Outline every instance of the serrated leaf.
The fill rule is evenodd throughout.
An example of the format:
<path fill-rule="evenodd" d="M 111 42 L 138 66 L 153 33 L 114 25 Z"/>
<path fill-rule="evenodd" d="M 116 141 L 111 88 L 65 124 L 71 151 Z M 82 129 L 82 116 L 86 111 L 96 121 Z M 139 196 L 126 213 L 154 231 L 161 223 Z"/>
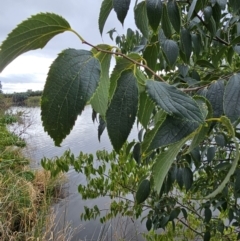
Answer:
<path fill-rule="evenodd" d="M 117 82 L 117 87 L 110 104 L 106 114 L 107 128 L 109 137 L 114 148 L 117 152 L 119 151 L 125 142 L 131 130 L 134 123 L 137 112 L 138 106 L 138 93 L 137 80 L 131 70 L 123 72 Z"/>
<path fill-rule="evenodd" d="M 152 114 L 154 107 L 153 101 L 149 98 L 145 92 L 144 92 L 140 94 L 139 101 L 139 105 L 138 114 L 137 114 L 139 122 L 142 124 L 145 129 L 147 129 L 148 123 L 149 125 L 150 118 Z"/>
<path fill-rule="evenodd" d="M 148 39 L 149 32 L 148 23 L 149 25 L 148 20 L 146 6 L 146 2 L 144 1 L 137 4 L 137 5 L 135 9 L 134 8 L 134 13 L 135 23 L 139 30 L 140 30 L 144 37 Z"/>
<path fill-rule="evenodd" d="M 209 22 L 212 15 L 212 7 L 210 6 L 206 6 L 204 9 L 203 14 L 204 12 L 204 19 L 207 24 Z"/>
<path fill-rule="evenodd" d="M 150 193 L 151 190 L 150 185 L 150 181 L 147 179 L 145 179 L 141 181 L 138 187 L 136 194 L 136 200 L 137 204 L 143 203 L 148 197 Z"/>
<path fill-rule="evenodd" d="M 102 134 L 106 127 L 106 123 L 102 117 L 101 118 L 101 114 L 99 118 L 98 135 L 98 139 L 100 143 L 100 139 Z"/>
<path fill-rule="evenodd" d="M 216 118 L 220 117 L 223 113 L 223 101 L 224 91 L 225 85 L 224 87 L 224 82 L 223 80 L 220 80 L 213 82 L 210 86 L 207 91 L 206 97 L 209 101 L 212 107 L 213 111 L 213 117 Z"/>
<path fill-rule="evenodd" d="M 188 62 L 191 55 L 192 49 L 192 40 L 191 35 L 188 29 L 183 28 L 181 31 L 180 38 L 181 38 L 181 42 L 183 49 L 183 51 L 186 57 L 186 61 Z"/>
<path fill-rule="evenodd" d="M 168 40 L 164 41 L 164 42 L 162 46 L 163 51 L 166 57 L 167 61 L 171 68 L 172 67 L 173 67 L 176 61 L 179 54 L 179 50 L 178 46 L 176 42 L 172 40 Z"/>
<path fill-rule="evenodd" d="M 117 57 L 116 60 L 116 64 L 114 68 L 110 77 L 110 83 L 109 96 L 109 100 L 111 100 L 115 91 L 115 90 L 117 86 L 117 82 L 121 75 L 123 71 L 131 69 L 133 69 L 134 65 L 135 64 L 125 58 L 119 57 Z M 135 53 L 130 53 L 132 54 L 126 55 L 130 58 L 136 61 L 141 61 L 141 57 L 139 54 Z"/>
<path fill-rule="evenodd" d="M 198 106 L 194 100 L 189 96 L 175 87 L 167 84 L 151 80 L 147 80 L 147 82 L 146 86 L 147 92 L 152 100 L 170 115 L 181 118 L 187 120 L 199 123 L 203 123 L 204 119 L 200 110 Z"/>
<path fill-rule="evenodd" d="M 95 48 L 91 50 L 94 55 L 99 61 L 101 65 L 101 75 L 99 83 L 99 85 L 96 92 L 90 102 L 94 110 L 98 113 L 104 118 L 105 118 L 106 111 L 108 106 L 108 97 L 110 84 L 109 73 L 110 63 L 111 59 L 111 55 L 106 53 L 100 52 L 98 52 Z M 98 45 L 97 47 L 101 49 L 108 50 L 109 50 L 109 46 L 107 45 Z"/>
<path fill-rule="evenodd" d="M 172 165 L 172 164 L 180 150 L 186 142 L 188 139 L 189 138 L 185 138 L 180 141 L 176 143 L 169 146 L 167 150 L 160 153 L 157 157 L 153 166 L 152 171 L 153 169 L 152 174 L 154 182 L 154 189 L 159 193 L 162 187 L 162 185 L 167 174 Z"/>
<path fill-rule="evenodd" d="M 113 4 L 113 5 L 114 10 L 117 14 L 118 19 L 122 24 L 123 25 L 125 18 L 129 9 L 130 4 L 131 0 L 112 0 Z"/>
<path fill-rule="evenodd" d="M 113 8 L 113 1 L 111 0 L 103 0 L 101 5 L 99 17 L 98 22 L 100 34 L 102 35 L 103 29 L 107 19 L 110 13 Z"/>
<path fill-rule="evenodd" d="M 170 21 L 167 8 L 166 4 L 163 4 L 163 10 L 162 15 L 161 26 L 166 37 L 169 38 L 170 38 L 172 34 L 172 30 Z"/>
<path fill-rule="evenodd" d="M 171 23 L 176 32 L 179 33 L 180 31 L 181 25 L 181 21 L 180 10 L 178 5 L 176 1 L 177 0 L 172 0 L 168 1 L 167 5 L 168 15 Z"/>
<path fill-rule="evenodd" d="M 145 49 L 143 53 L 143 57 L 146 61 L 147 62 L 147 66 L 154 71 L 156 71 L 157 64 L 158 52 L 158 48 L 157 44 L 150 44 L 152 45 L 148 45 Z M 153 76 L 152 75 L 152 74 L 147 68 L 146 71 L 149 77 Z"/>
<path fill-rule="evenodd" d="M 146 0 L 146 5 L 147 15 L 149 23 L 153 30 L 154 31 L 156 31 L 157 30 L 160 23 L 162 12 L 162 4 L 161 0 Z"/>
<path fill-rule="evenodd" d="M 197 0 L 193 0 L 190 6 L 187 16 L 187 19 L 189 22 L 192 16 L 196 6 Z"/>
<path fill-rule="evenodd" d="M 71 28 L 69 24 L 65 19 L 58 15 L 51 13 L 40 13 L 35 15 L 24 21 L 20 24 L 8 35 L 7 39 L 3 41 L 0 50 L 0 72 L 11 62 L 20 55 L 28 51 L 33 50 L 44 47 L 48 42 L 50 40 L 55 36 L 60 33 L 67 31 L 71 31 Z"/>
<path fill-rule="evenodd" d="M 223 104 L 224 112 L 227 117 L 233 122 L 237 120 L 240 116 L 240 104 L 239 106 L 240 100 L 240 74 L 234 74 L 229 80 L 225 88 Z"/>
<path fill-rule="evenodd" d="M 101 73 L 101 67 L 99 62 L 90 51 L 83 50 L 67 49 L 60 54 L 53 63 L 50 68 L 42 96 L 41 107 L 42 111 L 41 112 L 44 129 L 53 139 L 57 147 L 70 132 L 78 116 L 82 111 L 87 103 L 93 95 L 97 88 Z"/>
<path fill-rule="evenodd" d="M 166 146 L 170 144 L 175 143 L 186 137 L 197 129 L 199 125 L 197 122 L 192 122 L 175 118 L 171 116 L 167 116 L 165 120 L 159 128 L 152 139 L 151 143 L 149 146 L 148 151 L 161 147 Z"/>

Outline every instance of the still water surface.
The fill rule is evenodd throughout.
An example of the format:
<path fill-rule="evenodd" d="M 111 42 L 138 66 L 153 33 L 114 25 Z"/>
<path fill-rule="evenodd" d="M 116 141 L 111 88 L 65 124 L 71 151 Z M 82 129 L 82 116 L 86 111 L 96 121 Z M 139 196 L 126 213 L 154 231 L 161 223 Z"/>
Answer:
<path fill-rule="evenodd" d="M 33 160 L 33 167 L 40 168 L 40 162 L 43 157 L 51 158 L 62 155 L 66 150 L 70 149 L 72 153 L 77 156 L 80 151 L 87 153 L 94 153 L 98 150 L 104 149 L 109 151 L 113 149 L 105 130 L 101 138 L 101 142 L 98 142 L 97 133 L 98 123 L 93 123 L 91 118 L 92 110 L 90 106 L 87 106 L 83 112 L 78 118 L 74 127 L 69 136 L 62 142 L 61 147 L 55 147 L 52 139 L 47 135 L 42 126 L 40 114 L 40 108 L 13 108 L 13 111 L 24 111 L 25 115 L 25 119 L 22 125 L 18 126 L 11 126 L 10 129 L 16 133 L 21 135 L 27 141 L 27 148 L 24 149 L 25 154 Z M 60 229 L 68 223 L 71 223 L 71 229 L 78 228 L 74 233 L 74 237 L 70 240 L 100 240 L 100 235 L 103 234 L 101 241 L 102 240 L 118 240 L 119 238 L 123 238 L 123 240 L 143 240 L 139 234 L 141 232 L 145 232 L 145 221 L 142 225 L 138 220 L 134 222 L 130 219 L 125 219 L 119 218 L 104 226 L 97 221 L 84 222 L 80 220 L 80 215 L 83 211 L 85 206 L 93 206 L 96 204 L 101 208 L 106 210 L 109 206 L 109 199 L 105 197 L 100 198 L 96 200 L 82 200 L 77 191 L 78 184 L 87 182 L 84 175 L 77 173 L 73 170 L 70 170 L 67 175 L 69 180 L 67 187 L 69 193 L 68 197 L 61 201 L 56 206 L 58 223 L 57 226 L 56 231 Z M 129 137 L 129 140 L 137 139 L 137 129 L 135 125 Z"/>

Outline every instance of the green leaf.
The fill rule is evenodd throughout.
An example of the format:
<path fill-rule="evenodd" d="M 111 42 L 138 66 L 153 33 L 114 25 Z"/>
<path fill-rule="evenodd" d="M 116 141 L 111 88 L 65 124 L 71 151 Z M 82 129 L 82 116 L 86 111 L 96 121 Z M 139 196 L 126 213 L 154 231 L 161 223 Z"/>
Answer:
<path fill-rule="evenodd" d="M 232 40 L 231 43 L 232 46 L 240 43 L 240 36 L 238 36 Z"/>
<path fill-rule="evenodd" d="M 193 174 L 192 170 L 188 167 L 186 167 L 182 168 L 182 170 L 183 181 L 186 191 L 187 191 L 191 188 L 193 181 Z"/>
<path fill-rule="evenodd" d="M 180 35 L 182 47 L 183 47 L 183 51 L 186 57 L 186 61 L 188 62 L 190 58 L 192 50 L 192 42 L 191 35 L 188 29 L 183 28 L 181 31 L 181 35 Z"/>
<path fill-rule="evenodd" d="M 216 23 L 213 17 L 210 17 L 209 21 L 206 25 L 207 28 L 210 33 L 211 33 L 211 34 L 213 38 L 216 34 L 217 29 L 216 28 Z"/>
<path fill-rule="evenodd" d="M 168 15 L 171 23 L 176 32 L 179 33 L 180 31 L 181 25 L 181 21 L 180 10 L 178 5 L 176 1 L 177 0 L 169 0 L 167 4 Z"/>
<path fill-rule="evenodd" d="M 205 215 L 204 221 L 207 223 L 209 223 L 212 217 L 212 212 L 209 207 L 208 207 L 204 209 L 204 217 Z"/>
<path fill-rule="evenodd" d="M 209 22 L 212 15 L 212 7 L 210 6 L 206 6 L 208 7 L 205 7 L 203 12 L 204 14 L 204 19 L 207 24 Z"/>
<path fill-rule="evenodd" d="M 207 151 L 207 160 L 209 164 L 212 160 L 213 160 L 215 155 L 216 149 L 215 147 L 209 147 Z"/>
<path fill-rule="evenodd" d="M 140 30 L 144 37 L 148 39 L 149 31 L 148 24 L 148 20 L 146 6 L 146 2 L 144 1 L 138 4 L 134 10 L 135 23 L 139 30 Z"/>
<path fill-rule="evenodd" d="M 190 153 L 191 152 L 205 139 L 208 132 L 210 128 L 210 125 L 203 124 L 201 125 L 200 125 L 194 136 L 188 149 L 186 153 Z M 195 96 L 194 98 L 198 105 L 200 109 L 203 114 L 204 118 L 211 118 L 212 116 L 212 109 L 210 104 L 206 98 L 199 96 Z"/>
<path fill-rule="evenodd" d="M 116 64 L 112 72 L 110 79 L 109 99 L 110 101 L 112 98 L 114 93 L 117 86 L 117 82 L 121 75 L 123 71 L 130 69 L 133 69 L 134 65 L 134 63 L 125 58 L 121 57 L 116 57 Z M 126 55 L 130 58 L 136 61 L 140 61 L 142 60 L 141 56 L 135 53 L 131 53 L 128 55 Z"/>
<path fill-rule="evenodd" d="M 209 101 L 212 107 L 213 111 L 213 117 L 216 118 L 220 117 L 223 113 L 223 101 L 224 91 L 225 85 L 224 87 L 224 82 L 223 80 L 220 80 L 213 82 L 210 86 L 207 91 L 206 97 Z"/>
<path fill-rule="evenodd" d="M 197 56 L 197 58 L 200 54 L 202 50 L 202 43 L 200 35 L 195 34 L 191 34 L 192 41 L 193 45 L 193 50 L 194 52 Z"/>
<path fill-rule="evenodd" d="M 161 147 L 166 146 L 170 144 L 175 143 L 184 138 L 193 132 L 199 127 L 199 123 L 195 122 L 191 122 L 186 120 L 182 120 L 171 116 L 167 116 L 165 120 L 159 128 L 153 137 L 150 145 L 149 146 L 148 151 Z"/>
<path fill-rule="evenodd" d="M 240 104 L 239 106 L 240 100 L 240 74 L 234 74 L 229 80 L 225 88 L 223 106 L 225 115 L 233 122 L 237 120 L 240 116 Z"/>
<path fill-rule="evenodd" d="M 87 103 L 93 95 L 97 88 L 101 73 L 101 69 L 99 61 L 96 59 L 90 51 L 83 50 L 67 49 L 62 52 L 53 63 L 50 68 L 42 97 L 41 105 L 42 113 L 41 112 L 44 129 L 53 139 L 58 147 L 62 141 L 70 132 L 78 116 L 82 111 Z"/>
<path fill-rule="evenodd" d="M 164 42 L 162 46 L 163 51 L 166 57 L 167 61 L 171 67 L 173 67 L 176 61 L 179 54 L 179 50 L 178 46 L 176 42 L 172 40 L 168 40 L 164 41 Z"/>
<path fill-rule="evenodd" d="M 110 13 L 113 8 L 113 4 L 112 0 L 103 0 L 101 5 L 99 17 L 98 22 L 100 34 L 102 35 L 104 26 L 108 17 Z"/>
<path fill-rule="evenodd" d="M 155 161 L 152 169 L 153 171 L 152 172 L 154 183 L 154 189 L 159 193 L 162 187 L 162 185 L 167 174 L 172 165 L 172 164 L 180 150 L 186 142 L 188 139 L 189 138 L 185 138 L 180 141 L 176 143 L 169 146 L 167 150 L 160 153 L 157 157 Z"/>
<path fill-rule="evenodd" d="M 113 7 L 115 11 L 117 14 L 118 19 L 122 24 L 123 25 L 125 18 L 129 9 L 130 4 L 131 0 L 112 0 L 113 4 Z"/>
<path fill-rule="evenodd" d="M 167 84 L 151 80 L 147 80 L 146 89 L 147 87 L 147 92 L 152 100 L 170 115 L 184 119 L 190 121 L 201 123 L 205 120 L 204 119 L 197 104 L 196 103 L 193 99 L 183 92 L 179 90 L 175 87 Z"/>
<path fill-rule="evenodd" d="M 108 105 L 108 97 L 110 84 L 109 73 L 110 63 L 111 59 L 111 55 L 107 53 L 99 52 L 94 48 L 91 50 L 94 55 L 99 61 L 101 65 L 101 75 L 99 83 L 99 85 L 96 92 L 90 102 L 94 110 L 98 113 L 104 118 Z M 97 47 L 101 49 L 108 50 L 109 50 L 110 46 L 106 45 L 98 45 Z"/>
<path fill-rule="evenodd" d="M 208 199 L 213 198 L 218 194 L 222 192 L 222 191 L 225 187 L 228 182 L 229 182 L 230 178 L 234 173 L 238 165 L 239 157 L 240 157 L 239 152 L 239 144 L 236 138 L 234 136 L 234 141 L 236 149 L 235 154 L 234 161 L 233 159 L 232 165 L 230 169 L 224 179 L 221 183 L 217 188 L 216 190 L 215 190 L 210 194 L 203 198 L 204 199 Z M 229 122 L 231 125 L 230 121 Z M 232 128 L 233 130 L 233 127 Z"/>
<path fill-rule="evenodd" d="M 140 143 L 136 143 L 136 144 L 133 149 L 133 157 L 138 164 L 140 164 L 141 160 L 141 147 Z"/>
<path fill-rule="evenodd" d="M 148 231 L 150 231 L 152 227 L 152 220 L 149 218 L 148 218 L 146 223 L 146 227 Z"/>
<path fill-rule="evenodd" d="M 240 10 L 240 1 L 238 0 L 229 0 L 229 5 L 232 9 L 234 13 L 235 11 L 235 13 L 238 12 L 239 8 Z"/>
<path fill-rule="evenodd" d="M 225 116 L 221 116 L 220 121 L 223 125 L 227 128 L 228 132 L 230 135 L 231 136 L 235 138 L 235 132 L 230 120 L 231 119 L 229 119 Z"/>
<path fill-rule="evenodd" d="M 159 129 L 163 122 L 165 121 L 166 117 L 166 113 L 163 111 L 161 109 L 157 115 L 158 115 L 157 121 L 156 121 L 153 129 L 147 131 L 144 138 L 142 145 L 142 153 L 146 154 L 148 152 L 149 148 L 152 143 L 153 140 L 158 132 Z"/>
<path fill-rule="evenodd" d="M 137 204 L 143 203 L 148 197 L 150 193 L 151 190 L 150 185 L 150 181 L 147 179 L 145 179 L 141 181 L 138 187 L 136 194 L 136 200 Z"/>
<path fill-rule="evenodd" d="M 146 5 L 147 15 L 149 23 L 153 30 L 154 31 L 156 32 L 160 23 L 162 11 L 162 4 L 161 0 L 146 0 Z"/>
<path fill-rule="evenodd" d="M 166 4 L 163 4 L 163 10 L 162 15 L 161 26 L 166 37 L 169 38 L 171 37 L 172 33 L 171 23 L 169 17 L 167 8 Z"/>
<path fill-rule="evenodd" d="M 154 71 L 156 71 L 157 64 L 158 52 L 158 48 L 157 44 L 150 44 L 152 45 L 148 45 L 145 49 L 143 53 L 143 57 L 146 61 L 147 62 L 147 66 Z M 152 73 L 148 70 L 146 68 L 146 71 L 149 77 L 153 76 L 152 75 Z"/>
<path fill-rule="evenodd" d="M 153 111 L 154 107 L 155 106 L 153 102 L 148 96 L 145 92 L 144 92 L 140 94 L 139 101 L 139 105 L 138 114 L 137 114 L 139 122 L 142 124 L 145 129 L 147 129 L 149 121 Z"/>
<path fill-rule="evenodd" d="M 225 10 L 227 2 L 227 0 L 217 0 L 218 5 L 220 6 L 221 10 Z"/>
<path fill-rule="evenodd" d="M 44 47 L 48 42 L 50 40 L 56 35 L 65 31 L 71 31 L 71 28 L 68 22 L 60 16 L 52 13 L 40 13 L 35 15 L 24 21 L 20 24 L 9 34 L 7 38 L 2 44 L 0 48 L 0 72 L 11 62 L 20 55 L 28 51 L 33 50 Z"/>
<path fill-rule="evenodd" d="M 229 47 L 227 55 L 227 60 L 230 66 L 232 63 L 232 59 L 234 54 L 234 50 L 233 47 Z"/>
<path fill-rule="evenodd" d="M 190 6 L 187 16 L 187 19 L 189 22 L 192 16 L 196 6 L 197 0 L 193 0 Z"/>
<path fill-rule="evenodd" d="M 134 123 L 137 112 L 138 106 L 138 92 L 137 81 L 134 75 L 131 70 L 123 72 L 117 82 L 117 87 L 110 104 L 106 114 L 107 128 L 109 137 L 114 148 L 117 152 L 119 151 L 125 142 L 131 130 Z"/>
<path fill-rule="evenodd" d="M 206 60 L 200 59 L 202 60 L 198 60 L 196 61 L 196 65 L 198 65 L 202 67 L 210 68 L 211 69 L 215 69 L 215 66 L 208 61 Z"/>
<path fill-rule="evenodd" d="M 211 233 L 208 231 L 207 230 L 204 234 L 204 238 L 203 236 L 204 239 L 202 240 L 206 241 L 210 241 L 211 237 Z"/>
<path fill-rule="evenodd" d="M 102 117 L 100 115 L 99 119 L 98 134 L 98 139 L 100 143 L 100 139 L 102 134 L 106 127 L 106 123 Z"/>
<path fill-rule="evenodd" d="M 212 16 L 214 19 L 216 24 L 216 28 L 219 28 L 220 21 L 222 17 L 221 9 L 219 5 L 217 4 L 215 4 L 212 8 Z"/>

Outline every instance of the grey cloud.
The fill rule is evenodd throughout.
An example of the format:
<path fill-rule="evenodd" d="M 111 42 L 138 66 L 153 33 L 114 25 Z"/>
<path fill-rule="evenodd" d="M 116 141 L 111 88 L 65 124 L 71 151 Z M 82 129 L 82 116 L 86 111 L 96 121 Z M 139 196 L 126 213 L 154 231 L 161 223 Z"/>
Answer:
<path fill-rule="evenodd" d="M 87 41 L 94 45 L 102 43 L 114 45 L 114 44 L 106 33 L 109 30 L 115 27 L 120 35 L 121 34 L 125 33 L 128 27 L 135 28 L 134 20 L 132 12 L 133 12 L 133 5 L 135 1 L 132 1 L 132 5 L 124 24 L 124 29 L 119 22 L 114 11 L 110 15 L 105 26 L 102 38 L 98 29 L 98 17 L 102 0 L 90 0 L 86 1 L 80 0 L 40 0 L 36 1 L 30 0 L 7 0 L 1 5 L 0 12 L 1 19 L 0 24 L 0 44 L 15 27 L 24 20 L 40 12 L 52 12 L 63 16 L 70 24 L 72 28 L 76 31 Z M 75 34 L 67 32 L 55 36 L 46 46 L 43 50 L 36 50 L 31 53 L 36 56 L 42 56 L 52 58 L 56 58 L 57 54 L 67 48 L 90 49 L 90 47 L 82 44 Z M 7 76 L 4 80 L 0 73 L 0 79 L 3 83 L 36 83 L 37 80 L 31 72 L 29 68 L 29 74 L 22 76 L 12 74 Z"/>

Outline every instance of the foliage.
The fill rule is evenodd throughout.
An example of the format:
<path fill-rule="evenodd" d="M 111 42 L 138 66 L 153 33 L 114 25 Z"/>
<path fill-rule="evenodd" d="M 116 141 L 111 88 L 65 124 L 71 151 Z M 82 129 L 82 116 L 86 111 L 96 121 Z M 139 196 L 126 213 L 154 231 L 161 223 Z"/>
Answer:
<path fill-rule="evenodd" d="M 18 56 L 27 51 L 44 47 L 49 40 L 57 34 L 69 31 L 77 35 L 82 42 L 93 49 L 87 50 L 66 49 L 62 51 L 50 67 L 41 102 L 43 126 L 58 146 L 69 133 L 87 103 L 91 103 L 94 112 L 93 119 L 99 119 L 99 139 L 106 126 L 114 151 L 109 154 L 103 153 L 97 158 L 103 161 L 101 168 L 95 169 L 92 155 L 80 154 L 77 160 L 69 154 L 57 159 L 55 164 L 43 159 L 42 165 L 54 174 L 68 170 L 71 164 L 77 171 L 85 173 L 89 180 L 88 187 L 78 186 L 83 198 L 95 198 L 102 195 L 108 195 L 113 198 L 131 193 L 137 193 L 132 206 L 128 200 L 117 202 L 113 200 L 110 208 L 111 212 L 102 221 L 119 213 L 136 217 L 141 216 L 144 205 L 148 205 L 147 224 L 148 229 L 167 228 L 171 223 L 173 230 L 181 223 L 194 232 L 195 236 L 206 240 L 219 235 L 224 240 L 237 233 L 240 225 L 240 211 L 238 203 L 240 190 L 239 141 L 240 136 L 238 127 L 240 115 L 239 99 L 240 93 L 239 53 L 240 31 L 240 2 L 236 0 L 209 0 L 176 1 L 147 0 L 135 2 L 134 15 L 136 25 L 141 33 L 128 29 L 127 34 L 116 38 L 117 46 L 103 45 L 94 46 L 75 31 L 65 19 L 53 13 L 40 13 L 29 18 L 16 27 L 2 43 L 0 53 L 0 72 Z M 101 35 L 110 12 L 114 10 L 122 25 L 129 10 L 130 0 L 119 1 L 111 0 L 103 0 L 99 17 L 99 28 Z M 139 140 L 129 144 L 125 143 L 136 120 L 139 126 Z M 93 210 L 87 208 L 83 218 L 94 218 L 100 213 L 97 206 Z M 113 71 L 109 75 L 110 61 L 114 55 L 116 62 Z M 190 215 L 198 219 L 200 223 L 191 228 Z M 106 160 L 110 160 L 110 169 L 106 168 Z M 109 34 L 112 39 L 115 30 L 109 30 Z M 115 185 L 120 181 L 127 182 L 119 185 Z M 215 218 L 213 212 L 220 212 Z M 222 222 L 228 217 L 229 223 Z M 104 178 L 107 172 L 110 178 Z M 126 183 L 130 186 L 125 190 Z"/>

